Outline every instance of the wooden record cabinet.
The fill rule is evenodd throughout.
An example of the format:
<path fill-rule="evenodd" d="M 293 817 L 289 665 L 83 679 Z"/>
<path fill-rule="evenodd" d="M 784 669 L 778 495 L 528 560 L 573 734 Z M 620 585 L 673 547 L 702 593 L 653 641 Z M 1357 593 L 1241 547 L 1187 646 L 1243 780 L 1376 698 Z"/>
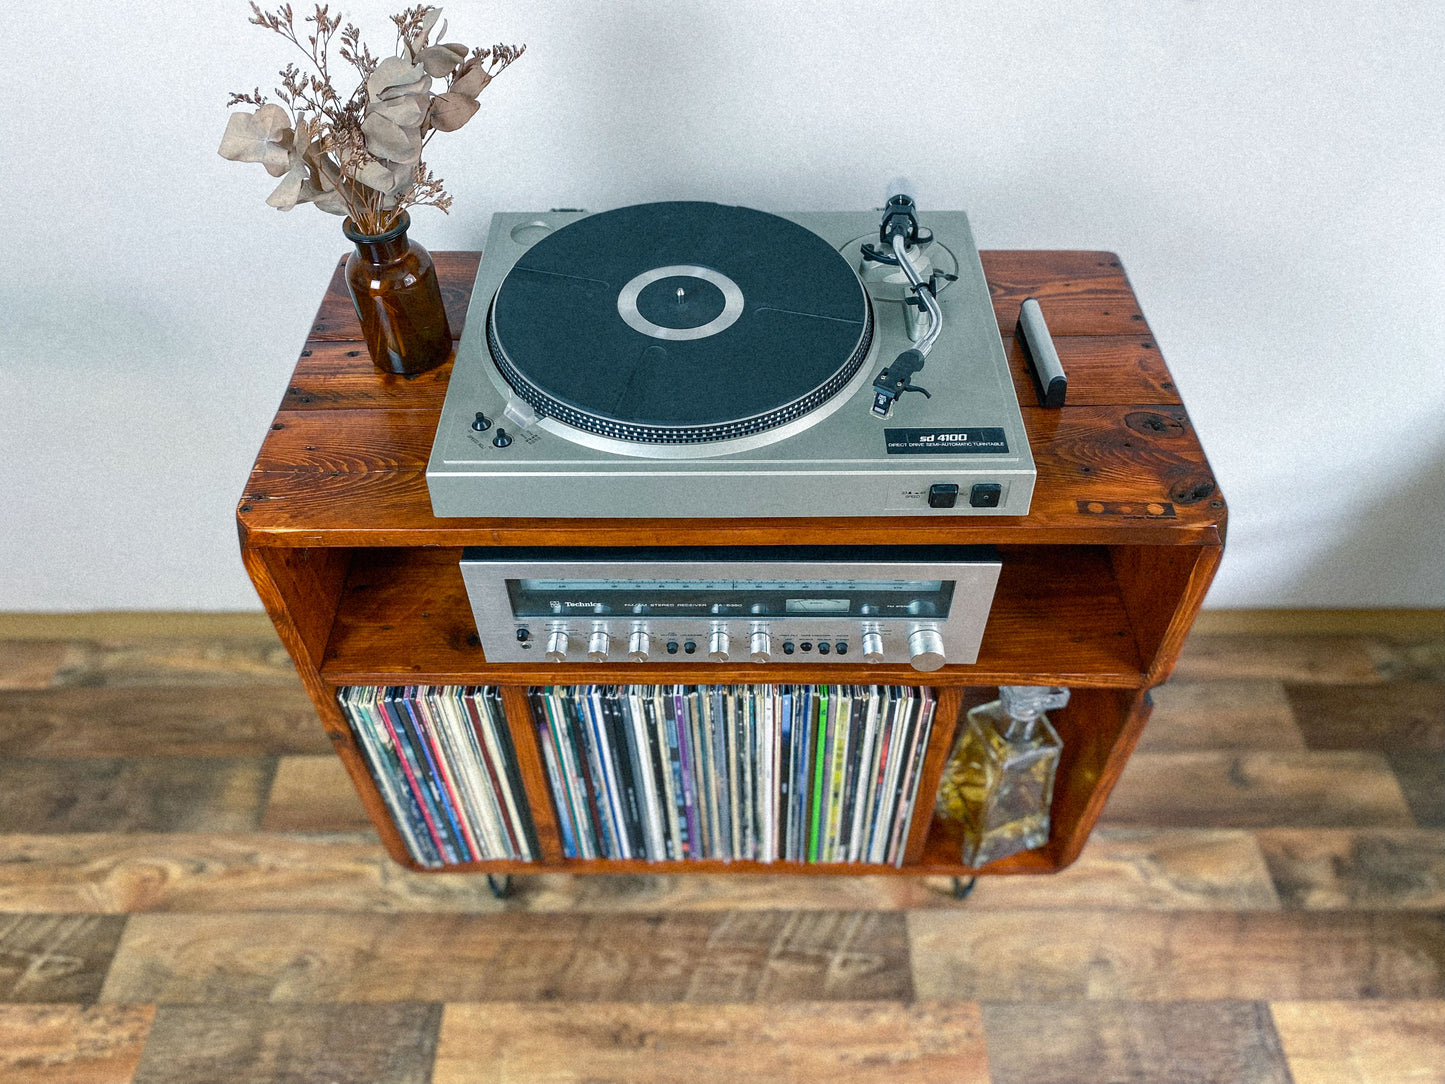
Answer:
<path fill-rule="evenodd" d="M 392 858 L 413 866 L 334 697 L 346 685 L 484 684 L 500 686 L 542 857 L 538 863 L 490 862 L 454 867 L 482 872 L 742 872 L 964 874 L 957 837 L 933 815 L 933 799 L 963 707 L 993 698 L 998 683 L 1069 686 L 1074 699 L 1051 717 L 1064 742 L 1047 846 L 993 863 L 985 873 L 1056 872 L 1077 858 L 1149 716 L 1149 690 L 1167 679 L 1222 556 L 1227 511 L 1187 413 L 1118 260 L 1109 252 L 993 251 L 981 255 L 1039 474 L 1028 516 L 689 520 L 583 520 L 514 518 L 436 519 L 431 513 L 424 474 L 451 364 L 409 380 L 383 374 L 372 367 L 338 267 L 237 509 L 245 566 Z M 565 859 L 525 690 L 531 685 L 603 683 L 841 683 L 935 686 L 940 699 L 903 866 L 690 861 L 659 862 Z M 463 546 L 506 546 L 784 544 L 992 543 L 1003 557 L 1002 573 L 978 661 L 925 674 L 904 666 L 697 663 L 493 665 L 482 656 L 458 566 Z M 1040 409 L 1012 333 L 1022 300 L 1038 297 L 1069 378 L 1067 407 Z M 455 335 L 462 327 L 478 257 L 476 253 L 438 253 L 435 257 Z"/>

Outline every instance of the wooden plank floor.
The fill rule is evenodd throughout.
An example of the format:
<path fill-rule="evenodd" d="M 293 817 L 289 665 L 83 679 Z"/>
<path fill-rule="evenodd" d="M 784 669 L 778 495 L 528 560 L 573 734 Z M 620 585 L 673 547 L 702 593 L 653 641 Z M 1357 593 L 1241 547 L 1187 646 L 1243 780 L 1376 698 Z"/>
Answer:
<path fill-rule="evenodd" d="M 1053 878 L 988 879 L 962 904 L 944 879 L 535 876 L 499 903 L 475 875 L 413 876 L 385 859 L 275 639 L 234 622 L 213 636 L 194 626 L 175 634 L 0 638 L 0 1080 L 85 1082 L 934 1081 L 1010 1084 L 1445 1083 L 1445 635 L 1200 633 L 1191 640 L 1094 838 L 1075 867 Z"/>

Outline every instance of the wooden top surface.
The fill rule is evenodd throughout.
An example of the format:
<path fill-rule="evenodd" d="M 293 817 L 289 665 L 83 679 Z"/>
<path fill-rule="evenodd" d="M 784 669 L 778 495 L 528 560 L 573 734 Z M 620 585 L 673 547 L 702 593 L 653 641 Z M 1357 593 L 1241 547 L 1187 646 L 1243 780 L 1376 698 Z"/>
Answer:
<path fill-rule="evenodd" d="M 1070 251 L 984 251 L 981 256 L 1039 476 L 1027 517 L 876 517 L 700 520 L 436 519 L 431 513 L 425 471 L 452 363 L 409 380 L 380 372 L 371 364 L 339 267 L 333 276 L 274 422 L 266 435 L 237 513 L 243 543 L 270 546 L 354 546 L 530 544 L 745 544 L 834 542 L 844 527 L 852 544 L 897 543 L 902 528 L 911 542 L 1015 542 L 1077 544 L 1222 544 L 1227 512 L 1202 448 L 1117 257 L 1110 253 Z M 1038 297 L 1069 378 L 1068 405 L 1058 410 L 1040 409 L 1013 332 L 1022 300 Z M 433 253 L 455 335 L 462 328 L 479 257 L 474 251 Z"/>

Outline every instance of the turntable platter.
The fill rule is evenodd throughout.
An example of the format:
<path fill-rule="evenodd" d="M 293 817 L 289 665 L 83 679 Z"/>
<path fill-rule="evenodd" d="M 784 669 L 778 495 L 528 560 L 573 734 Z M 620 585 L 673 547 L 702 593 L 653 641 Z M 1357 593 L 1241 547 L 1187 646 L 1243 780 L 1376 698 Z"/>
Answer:
<path fill-rule="evenodd" d="M 729 440 L 779 427 L 816 409 L 849 383 L 868 353 L 874 325 L 869 300 L 850 264 L 829 242 L 792 221 L 756 210 L 698 202 L 671 202 L 633 206 L 580 218 L 536 242 L 518 259 L 497 290 L 487 325 L 489 350 L 503 379 L 539 414 L 605 437 L 657 445 Z"/>

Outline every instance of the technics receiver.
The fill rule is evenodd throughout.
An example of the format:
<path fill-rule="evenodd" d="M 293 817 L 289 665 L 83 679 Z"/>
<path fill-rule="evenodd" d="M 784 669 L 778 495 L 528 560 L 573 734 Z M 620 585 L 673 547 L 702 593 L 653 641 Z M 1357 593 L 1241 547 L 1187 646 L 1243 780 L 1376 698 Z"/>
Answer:
<path fill-rule="evenodd" d="M 677 547 L 637 548 L 474 548 L 465 550 L 460 568 L 488 663 L 634 662 L 830 662 L 907 663 L 922 671 L 975 662 L 1000 572 L 1000 561 L 991 547 L 928 545 L 899 550 L 885 546 Z"/>

